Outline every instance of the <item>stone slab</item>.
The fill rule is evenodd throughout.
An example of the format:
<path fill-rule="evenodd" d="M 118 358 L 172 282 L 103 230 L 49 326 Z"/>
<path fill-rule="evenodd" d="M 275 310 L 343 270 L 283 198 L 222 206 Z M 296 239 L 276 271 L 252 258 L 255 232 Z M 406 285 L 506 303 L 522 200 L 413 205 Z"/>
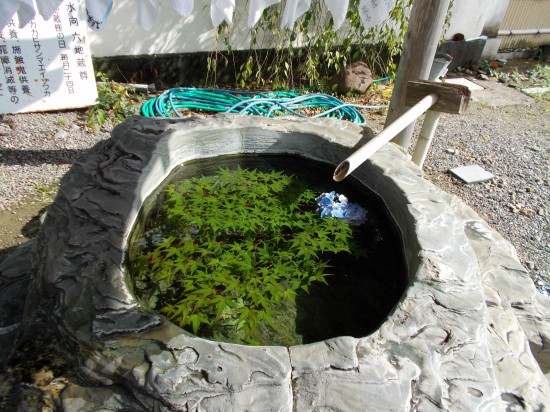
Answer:
<path fill-rule="evenodd" d="M 451 78 L 449 79 L 445 79 L 443 83 L 446 83 L 460 85 L 468 87 L 468 89 L 472 92 L 485 90 L 483 89 L 485 88 L 465 78 Z"/>
<path fill-rule="evenodd" d="M 532 88 L 527 88 L 521 89 L 521 93 L 522 92 L 530 96 L 537 96 L 550 92 L 550 87 L 534 87 Z"/>
<path fill-rule="evenodd" d="M 458 178 L 467 184 L 478 183 L 482 182 L 487 181 L 495 177 L 493 174 L 485 170 L 477 165 L 468 165 L 450 169 L 451 174 Z"/>
<path fill-rule="evenodd" d="M 515 89 L 496 81 L 490 80 L 483 81 L 481 80 L 476 80 L 474 81 L 484 88 L 484 90 L 479 90 L 472 94 L 470 102 L 477 103 L 490 107 L 515 106 L 527 106 L 532 104 L 532 97 L 529 96 Z M 498 94 L 499 98 L 495 98 Z"/>

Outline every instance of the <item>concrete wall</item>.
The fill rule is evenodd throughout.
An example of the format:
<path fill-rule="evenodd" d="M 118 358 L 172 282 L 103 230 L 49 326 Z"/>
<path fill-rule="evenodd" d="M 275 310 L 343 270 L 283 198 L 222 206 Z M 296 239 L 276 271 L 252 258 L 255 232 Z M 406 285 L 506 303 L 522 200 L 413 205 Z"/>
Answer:
<path fill-rule="evenodd" d="M 147 32 L 136 24 L 137 11 L 135 7 L 135 0 L 117 0 L 103 31 L 98 33 L 89 31 L 90 44 L 94 57 L 150 55 L 161 54 L 202 52 L 216 50 L 216 30 L 210 21 L 210 0 L 196 0 L 193 14 L 188 19 L 183 19 L 172 9 L 167 0 L 162 0 L 158 17 L 152 30 Z M 508 5 L 509 0 L 455 0 L 452 17 L 446 36 L 449 40 L 455 33 L 462 33 L 467 39 L 485 34 L 484 29 L 489 26 L 494 27 L 494 21 L 500 21 Z M 236 50 L 249 48 L 248 32 L 246 24 L 248 0 L 236 0 L 237 9 L 230 30 L 232 37 L 232 47 Z"/>
<path fill-rule="evenodd" d="M 450 24 L 445 36 L 449 40 L 454 34 L 459 33 L 463 34 L 466 39 L 480 36 L 482 34 L 487 21 L 491 19 L 495 13 L 499 8 L 500 3 L 505 3 L 501 0 L 455 0 L 452 12 L 452 16 Z"/>
<path fill-rule="evenodd" d="M 210 17 L 210 0 L 195 0 L 194 10 L 191 16 L 185 19 L 174 11 L 167 0 L 161 0 L 158 16 L 151 32 L 144 30 L 137 23 L 137 9 L 135 0 L 117 0 L 103 30 L 99 32 L 88 31 L 93 57 L 120 56 L 128 56 L 202 52 L 216 50 L 216 35 L 217 31 L 212 24 Z M 247 49 L 249 45 L 246 27 L 246 7 L 248 2 L 237 0 L 237 9 L 230 29 L 234 49 Z"/>

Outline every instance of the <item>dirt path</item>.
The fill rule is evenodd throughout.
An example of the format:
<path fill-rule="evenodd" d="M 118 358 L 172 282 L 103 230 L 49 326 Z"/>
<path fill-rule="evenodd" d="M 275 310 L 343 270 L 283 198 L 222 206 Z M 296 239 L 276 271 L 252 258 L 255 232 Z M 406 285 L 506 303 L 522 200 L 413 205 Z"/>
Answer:
<path fill-rule="evenodd" d="M 35 236 L 38 231 L 40 223 L 40 218 L 46 210 L 47 206 L 51 204 L 55 196 L 55 190 L 50 190 L 35 194 L 24 199 L 17 205 L 8 210 L 0 211 L 0 262 L 19 245 L 24 243 Z"/>

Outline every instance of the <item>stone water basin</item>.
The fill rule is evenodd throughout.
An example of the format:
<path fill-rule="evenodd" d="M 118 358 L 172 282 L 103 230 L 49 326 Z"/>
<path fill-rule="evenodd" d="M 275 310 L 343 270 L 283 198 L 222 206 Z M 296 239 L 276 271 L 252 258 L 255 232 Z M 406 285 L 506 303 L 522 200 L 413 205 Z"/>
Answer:
<path fill-rule="evenodd" d="M 62 337 L 73 349 L 81 378 L 89 384 L 71 385 L 61 395 L 63 407 L 69 410 L 77 405 L 120 405 L 136 410 L 306 411 L 311 410 L 357 411 L 362 410 L 501 410 L 518 399 L 515 393 L 534 404 L 546 402 L 548 383 L 528 347 L 526 335 L 517 334 L 523 345 L 521 350 L 499 341 L 499 328 L 483 274 L 491 270 L 478 263 L 480 253 L 494 247 L 499 238 L 476 214 L 430 184 L 402 150 L 390 143 L 354 172 L 354 177 L 380 196 L 400 231 L 409 282 L 406 291 L 379 328 L 367 336 L 354 338 L 344 336 L 290 348 L 277 346 L 253 347 L 209 341 L 191 335 L 140 305 L 129 290 L 125 268 L 126 245 L 143 203 L 176 166 L 194 159 L 239 153 L 290 154 L 336 165 L 368 137 L 368 132 L 352 124 L 338 121 L 286 120 L 220 115 L 212 117 L 164 120 L 133 117 L 114 129 L 111 139 L 93 148 L 63 179 L 58 196 L 50 208 L 37 241 L 37 273 L 32 283 L 25 315 L 28 335 L 32 319 L 45 314 L 59 329 Z M 507 360 L 519 359 L 532 378 L 513 381 L 498 368 L 502 353 L 507 350 L 512 354 Z M 547 316 L 547 307 L 539 305 L 533 309 L 537 316 Z M 508 275 L 513 280 L 522 269 L 518 263 Z M 516 279 L 517 283 L 527 296 L 532 290 Z M 499 244 L 505 259 L 509 253 L 505 244 Z"/>

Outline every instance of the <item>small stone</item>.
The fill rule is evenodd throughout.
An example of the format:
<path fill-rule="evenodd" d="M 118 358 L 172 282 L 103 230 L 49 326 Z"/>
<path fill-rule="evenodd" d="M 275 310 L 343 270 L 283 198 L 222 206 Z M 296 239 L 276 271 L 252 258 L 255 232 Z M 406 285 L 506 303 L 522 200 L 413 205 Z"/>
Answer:
<path fill-rule="evenodd" d="M 457 153 L 456 152 L 455 149 L 449 148 L 450 149 L 446 149 L 446 153 L 453 154 Z"/>
<path fill-rule="evenodd" d="M 55 139 L 62 139 L 68 136 L 68 132 L 64 130 L 60 130 L 52 137 Z"/>
<path fill-rule="evenodd" d="M 534 240 L 538 242 L 540 242 L 542 238 L 540 235 L 536 235 L 533 237 L 533 241 Z"/>
<path fill-rule="evenodd" d="M 520 213 L 525 216 L 531 218 L 533 214 L 533 211 L 529 209 L 525 208 L 520 210 Z"/>
<path fill-rule="evenodd" d="M 541 148 L 537 146 L 533 146 L 529 148 L 531 150 L 536 152 L 540 152 L 541 150 Z"/>
<path fill-rule="evenodd" d="M 538 213 L 541 216 L 545 216 L 546 214 L 545 210 L 543 208 L 539 208 Z"/>
<path fill-rule="evenodd" d="M 486 74 L 480 73 L 479 73 L 477 77 L 477 78 L 481 80 L 485 80 L 488 81 L 489 79 L 489 78 Z"/>
<path fill-rule="evenodd" d="M 535 266 L 534 262 L 530 261 L 527 261 L 526 264 L 529 270 L 533 270 L 535 267 Z"/>

